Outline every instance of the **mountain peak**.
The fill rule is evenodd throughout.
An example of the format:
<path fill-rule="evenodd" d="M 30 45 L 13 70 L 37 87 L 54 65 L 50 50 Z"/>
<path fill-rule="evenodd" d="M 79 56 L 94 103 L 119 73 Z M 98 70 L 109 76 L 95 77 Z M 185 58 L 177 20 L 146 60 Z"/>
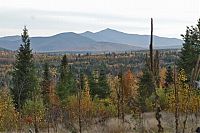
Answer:
<path fill-rule="evenodd" d="M 115 33 L 119 34 L 120 33 L 124 33 L 122 32 L 114 29 L 108 28 L 105 29 L 95 33 L 104 33 L 102 34 L 107 33 L 108 34 Z"/>
<path fill-rule="evenodd" d="M 103 30 L 111 31 L 109 30 L 113 31 L 115 29 L 107 28 Z"/>
<path fill-rule="evenodd" d="M 114 32 L 112 31 L 117 32 L 115 31 L 119 32 L 118 31 L 110 28 L 107 28 L 98 32 L 106 32 L 104 31 L 109 32 Z"/>
<path fill-rule="evenodd" d="M 90 31 L 85 31 L 87 32 L 83 32 L 86 33 L 94 33 Z"/>
<path fill-rule="evenodd" d="M 89 31 L 87 31 L 82 33 L 80 34 L 93 34 L 93 32 Z"/>

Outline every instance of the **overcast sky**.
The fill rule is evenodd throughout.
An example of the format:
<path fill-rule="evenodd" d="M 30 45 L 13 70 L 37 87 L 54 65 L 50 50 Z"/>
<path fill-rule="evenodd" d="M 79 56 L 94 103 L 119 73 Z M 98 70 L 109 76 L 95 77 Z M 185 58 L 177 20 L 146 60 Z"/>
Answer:
<path fill-rule="evenodd" d="M 184 34 L 186 26 L 195 25 L 200 17 L 200 0 L 0 0 L 0 36 L 15 35 L 20 35 L 22 31 L 23 26 L 26 25 L 29 30 L 29 34 L 32 36 L 46 36 L 69 31 L 80 33 L 86 31 L 90 31 L 94 32 L 108 28 L 114 29 L 125 32 L 129 33 L 138 34 L 150 34 L 150 18 L 153 17 L 154 19 L 154 34 L 161 36 L 181 38 L 180 34 Z"/>

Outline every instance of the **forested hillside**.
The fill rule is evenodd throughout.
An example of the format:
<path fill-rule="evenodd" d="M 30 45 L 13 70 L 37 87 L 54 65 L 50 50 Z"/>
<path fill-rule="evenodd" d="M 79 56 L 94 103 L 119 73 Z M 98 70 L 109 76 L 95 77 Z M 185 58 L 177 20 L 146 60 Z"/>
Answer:
<path fill-rule="evenodd" d="M 62 133 L 66 132 L 81 133 L 85 132 L 92 133 L 127 133 L 131 132 L 138 133 L 147 133 L 151 132 L 166 133 L 174 132 L 179 133 L 184 133 L 194 132 L 199 123 L 200 95 L 199 87 L 200 67 L 200 18 L 196 26 L 187 27 L 186 32 L 182 35 L 184 43 L 181 50 L 173 50 L 167 49 L 159 50 L 155 50 L 153 39 L 153 19 L 151 19 L 151 32 L 149 50 L 139 51 L 129 51 L 120 53 L 110 52 L 99 54 L 93 54 L 89 53 L 83 54 L 67 53 L 63 52 L 39 53 L 35 53 L 31 48 L 31 38 L 30 40 L 28 29 L 24 27 L 21 37 L 22 43 L 17 51 L 10 51 L 4 50 L 0 51 L 0 113 L 0 132 L 32 132 L 28 130 L 34 130 L 35 133 L 44 132 L 55 132 Z"/>

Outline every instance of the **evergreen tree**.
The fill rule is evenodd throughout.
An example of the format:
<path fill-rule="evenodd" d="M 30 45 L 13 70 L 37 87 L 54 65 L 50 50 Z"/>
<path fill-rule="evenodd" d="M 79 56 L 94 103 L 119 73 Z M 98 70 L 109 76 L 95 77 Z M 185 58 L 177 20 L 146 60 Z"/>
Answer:
<path fill-rule="evenodd" d="M 169 87 L 169 84 L 170 86 L 173 82 L 173 77 L 172 68 L 169 66 L 167 69 L 165 83 L 165 87 Z"/>
<path fill-rule="evenodd" d="M 97 81 L 97 80 L 94 73 L 90 74 L 88 78 L 89 82 L 90 91 L 90 95 L 91 95 L 93 99 L 97 93 L 98 92 L 96 92 L 98 88 Z"/>
<path fill-rule="evenodd" d="M 48 105 L 49 103 L 49 97 L 51 82 L 51 77 L 49 68 L 49 64 L 47 63 L 44 64 L 44 65 L 43 80 L 41 86 L 42 95 L 45 105 Z"/>
<path fill-rule="evenodd" d="M 89 83 L 90 89 L 90 93 L 93 99 L 94 97 L 103 98 L 101 99 L 106 98 L 110 95 L 110 90 L 109 86 L 107 82 L 107 79 L 105 71 L 102 67 L 100 70 L 101 71 L 94 71 L 94 73 L 89 76 Z"/>
<path fill-rule="evenodd" d="M 11 88 L 11 91 L 14 97 L 14 101 L 17 109 L 21 109 L 26 100 L 31 98 L 32 96 L 32 91 L 35 89 L 37 81 L 35 76 L 35 72 L 33 60 L 33 56 L 32 51 L 30 47 L 30 41 L 27 28 L 25 27 L 23 30 L 23 34 L 21 35 L 22 39 L 22 43 L 20 47 L 16 56 L 16 62 L 14 66 L 13 77 L 12 82 L 13 80 L 13 88 Z"/>
<path fill-rule="evenodd" d="M 196 67 L 195 66 L 195 64 L 197 60 L 200 53 L 200 22 L 200 18 L 196 27 L 191 26 L 193 27 L 189 28 L 191 27 L 187 27 L 185 35 L 182 35 L 184 43 L 183 42 L 183 47 L 181 51 L 180 59 L 178 63 L 179 68 L 183 68 L 185 71 L 188 77 L 190 74 L 191 76 L 192 68 Z"/>
<path fill-rule="evenodd" d="M 67 97 L 75 91 L 75 82 L 73 74 L 71 71 L 71 70 L 68 66 L 67 56 L 65 55 L 64 55 L 61 62 L 60 71 L 60 77 L 58 83 L 57 89 L 57 93 L 61 101 L 67 100 L 66 99 Z"/>
<path fill-rule="evenodd" d="M 147 111 L 146 104 L 146 99 L 150 97 L 155 91 L 155 85 L 153 80 L 153 76 L 151 72 L 146 68 L 143 69 L 143 74 L 141 78 L 140 77 L 139 86 L 138 92 L 139 94 L 139 101 L 141 109 L 142 113 L 143 112 Z"/>
<path fill-rule="evenodd" d="M 98 87 L 97 94 L 99 98 L 107 98 L 110 94 L 110 90 L 109 86 L 107 82 L 107 79 L 106 74 L 104 69 L 101 69 L 99 73 L 98 83 Z"/>

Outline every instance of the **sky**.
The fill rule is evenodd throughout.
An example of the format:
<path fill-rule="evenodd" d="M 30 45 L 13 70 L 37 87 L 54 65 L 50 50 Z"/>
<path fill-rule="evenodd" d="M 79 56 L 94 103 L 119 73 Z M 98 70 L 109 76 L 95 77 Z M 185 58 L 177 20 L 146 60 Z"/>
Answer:
<path fill-rule="evenodd" d="M 104 29 L 109 28 L 132 34 L 150 34 L 150 18 L 152 17 L 154 20 L 154 34 L 160 36 L 166 37 L 181 38 L 180 34 L 184 34 L 185 32 L 186 26 L 196 25 L 197 21 L 200 17 L 200 0 L 0 0 L 0 36 L 20 35 L 25 24 L 29 30 L 30 36 L 48 36 L 63 32 L 72 32 L 81 33 L 87 31 L 97 32 Z"/>

